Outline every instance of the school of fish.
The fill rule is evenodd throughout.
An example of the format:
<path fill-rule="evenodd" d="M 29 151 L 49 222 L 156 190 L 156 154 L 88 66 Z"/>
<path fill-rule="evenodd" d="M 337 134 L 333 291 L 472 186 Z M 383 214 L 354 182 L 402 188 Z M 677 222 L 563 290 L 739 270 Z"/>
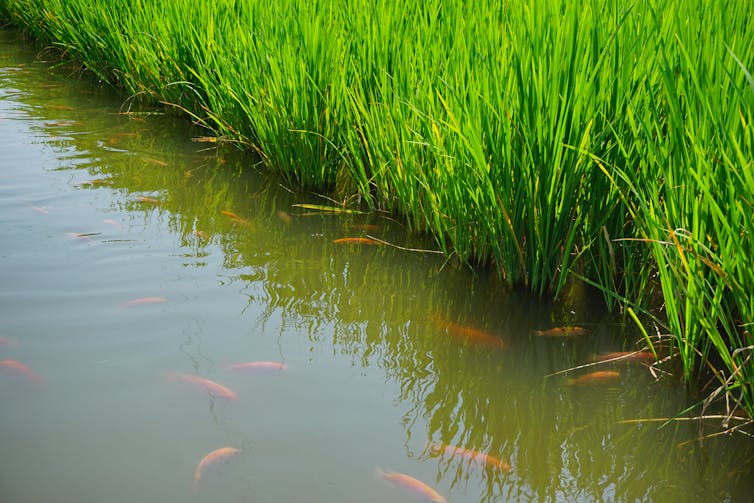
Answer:
<path fill-rule="evenodd" d="M 501 349 L 507 346 L 502 338 L 478 328 L 454 322 L 434 312 L 430 319 L 435 326 L 461 342 L 487 348 Z M 480 451 L 450 444 L 432 443 L 429 450 L 431 456 L 441 456 L 465 461 L 485 469 L 493 469 L 505 473 L 512 470 L 511 465 L 501 459 Z M 421 500 L 436 503 L 447 503 L 446 499 L 434 488 L 409 474 L 393 471 L 378 471 L 378 476 L 390 485 L 413 495 Z M 167 380 L 185 384 L 213 398 L 232 400 L 238 400 L 238 394 L 225 385 L 201 376 L 176 372 L 167 373 Z M 198 491 L 200 482 L 208 470 L 238 457 L 242 452 L 241 448 L 225 446 L 211 451 L 202 457 L 195 468 L 192 486 L 194 491 Z M 648 351 L 616 351 L 595 355 L 592 362 L 637 362 L 650 363 L 656 360 L 656 355 Z M 288 368 L 283 362 L 258 360 L 225 365 L 228 371 L 239 372 L 283 371 Z M 621 374 L 618 370 L 597 370 L 566 380 L 568 385 L 582 385 L 613 382 L 620 378 Z M 44 379 L 25 364 L 17 360 L 5 359 L 0 361 L 0 371 L 18 376 L 35 383 L 43 383 Z M 538 337 L 569 337 L 587 334 L 585 327 L 570 325 L 536 330 L 531 332 Z M 159 296 L 146 296 L 124 302 L 120 307 L 129 308 L 167 302 L 167 298 Z M 336 244 L 358 244 L 367 245 L 382 244 L 378 241 L 365 237 L 346 237 L 332 240 Z M 234 222 L 249 227 L 250 222 L 231 211 L 223 209 L 222 214 Z M 163 204 L 159 199 L 146 196 L 138 196 L 135 201 L 157 205 Z M 291 218 L 287 212 L 278 211 L 277 215 L 284 224 L 291 224 Z M 15 344 L 14 340 L 0 335 L 0 346 L 10 346 Z M 144 162 L 167 167 L 165 162 L 145 157 Z M 117 229 L 123 228 L 119 222 L 110 219 L 103 222 Z M 31 209 L 41 214 L 49 214 L 46 208 L 29 205 Z M 377 226 L 361 224 L 352 228 L 375 230 Z M 195 229 L 194 234 L 204 240 L 208 237 L 204 232 Z M 81 239 L 98 233 L 74 234 Z"/>

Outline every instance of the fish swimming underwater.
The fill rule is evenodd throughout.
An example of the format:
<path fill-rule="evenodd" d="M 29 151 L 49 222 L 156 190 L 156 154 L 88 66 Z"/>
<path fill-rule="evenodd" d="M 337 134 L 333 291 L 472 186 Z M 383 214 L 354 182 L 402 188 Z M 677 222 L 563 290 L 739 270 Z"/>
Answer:
<path fill-rule="evenodd" d="M 476 328 L 459 324 L 451 321 L 448 321 L 436 314 L 432 316 L 432 323 L 439 328 L 444 329 L 447 333 L 455 338 L 464 342 L 487 347 L 501 349 L 505 348 L 506 344 L 502 339 L 492 334 Z"/>
<path fill-rule="evenodd" d="M 44 379 L 24 364 L 15 360 L 8 359 L 0 361 L 0 371 L 6 371 L 14 374 L 21 375 L 35 383 L 43 383 Z"/>
<path fill-rule="evenodd" d="M 436 503 L 447 503 L 447 500 L 433 488 L 417 479 L 406 474 L 397 472 L 383 472 L 378 470 L 378 475 L 384 480 L 394 487 L 399 487 L 404 489 L 425 501 Z"/>
<path fill-rule="evenodd" d="M 167 301 L 167 298 L 163 297 L 141 297 L 124 303 L 120 306 L 123 308 L 126 308 L 144 305 L 153 304 L 163 303 Z"/>
<path fill-rule="evenodd" d="M 206 470 L 219 464 L 227 462 L 242 452 L 241 449 L 230 447 L 222 447 L 209 453 L 202 458 L 195 469 L 193 484 L 193 488 L 194 492 L 197 492 L 199 488 L 199 483 Z"/>
<path fill-rule="evenodd" d="M 271 361 L 253 361 L 243 363 L 231 364 L 226 367 L 230 370 L 243 372 L 247 371 L 251 372 L 256 371 L 279 371 L 287 369 L 287 366 L 283 363 Z"/>
<path fill-rule="evenodd" d="M 621 376 L 620 372 L 616 371 L 596 371 L 569 380 L 566 382 L 570 385 L 580 385 L 596 383 L 602 383 L 612 381 Z"/>
<path fill-rule="evenodd" d="M 232 221 L 236 223 L 245 227 L 252 227 L 251 222 L 241 217 L 237 214 L 231 211 L 224 210 L 220 212 L 227 217 Z"/>
<path fill-rule="evenodd" d="M 538 336 L 547 337 L 566 337 L 582 335 L 586 334 L 588 332 L 585 328 L 578 326 L 562 326 L 543 330 L 534 330 L 533 333 Z"/>
<path fill-rule="evenodd" d="M 504 472 L 508 472 L 512 469 L 509 464 L 493 456 L 477 451 L 453 445 L 435 443 L 430 446 L 430 451 L 433 456 L 443 455 L 447 455 L 454 458 L 460 458 L 468 460 L 470 462 L 476 463 L 483 467 L 498 469 Z"/>
<path fill-rule="evenodd" d="M 227 387 L 216 382 L 208 379 L 193 375 L 185 374 L 175 372 L 168 374 L 167 379 L 171 381 L 179 381 L 188 384 L 201 391 L 203 391 L 213 398 L 219 398 L 231 400 L 236 400 L 238 397 L 236 393 Z"/>

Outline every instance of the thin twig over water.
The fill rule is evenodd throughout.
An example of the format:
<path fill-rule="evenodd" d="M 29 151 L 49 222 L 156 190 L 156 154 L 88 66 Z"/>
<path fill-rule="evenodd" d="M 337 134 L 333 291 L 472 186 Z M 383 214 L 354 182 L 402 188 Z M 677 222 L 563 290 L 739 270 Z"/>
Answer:
<path fill-rule="evenodd" d="M 443 252 L 436 250 L 420 249 L 404 247 L 388 242 L 367 234 L 366 237 L 375 241 L 381 244 L 389 246 L 405 251 L 423 253 L 429 253 L 443 255 Z"/>

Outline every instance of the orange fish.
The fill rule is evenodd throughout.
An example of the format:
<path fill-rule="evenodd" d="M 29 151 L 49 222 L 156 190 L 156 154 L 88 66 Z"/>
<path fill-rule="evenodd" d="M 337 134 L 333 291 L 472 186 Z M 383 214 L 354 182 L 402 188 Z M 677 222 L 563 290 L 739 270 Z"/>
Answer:
<path fill-rule="evenodd" d="M 210 467 L 228 461 L 241 453 L 241 449 L 230 447 L 222 447 L 211 452 L 202 458 L 196 468 L 194 476 L 193 487 L 194 492 L 198 491 L 200 479 L 206 470 Z"/>
<path fill-rule="evenodd" d="M 578 385 L 596 383 L 608 382 L 616 379 L 620 376 L 620 372 L 616 371 L 595 371 L 567 381 L 571 385 Z"/>
<path fill-rule="evenodd" d="M 241 219 L 241 217 L 233 212 L 226 210 L 222 210 L 221 213 L 226 216 L 227 216 L 232 219 Z"/>
<path fill-rule="evenodd" d="M 485 467 L 496 468 L 504 472 L 511 471 L 511 466 L 507 463 L 490 455 L 474 450 L 463 448 L 458 446 L 443 444 L 433 444 L 430 449 L 432 455 L 436 456 L 442 454 L 446 454 L 452 457 L 465 459 L 471 462 L 477 463 Z"/>
<path fill-rule="evenodd" d="M 285 224 L 289 226 L 292 222 L 292 218 L 289 213 L 286 212 L 282 210 L 277 211 L 277 213 L 278 218 Z"/>
<path fill-rule="evenodd" d="M 544 330 L 534 330 L 533 333 L 538 336 L 551 337 L 565 337 L 581 335 L 588 333 L 585 328 L 578 326 L 563 326 L 561 327 L 556 327 Z"/>
<path fill-rule="evenodd" d="M 22 363 L 15 360 L 8 359 L 0 361 L 0 370 L 3 370 L 22 375 L 32 381 L 36 383 L 43 383 L 44 381 L 40 376 L 28 367 Z"/>
<path fill-rule="evenodd" d="M 231 400 L 236 400 L 238 397 L 235 392 L 224 386 L 208 379 L 193 375 L 177 373 L 172 373 L 168 375 L 168 380 L 184 382 L 184 383 L 189 384 L 198 389 L 205 392 L 213 398 L 219 398 Z"/>
<path fill-rule="evenodd" d="M 359 244 L 372 245 L 379 244 L 379 242 L 373 239 L 368 238 L 364 237 L 348 237 L 344 238 L 341 238 L 333 240 L 333 243 L 338 244 Z"/>
<path fill-rule="evenodd" d="M 49 212 L 46 208 L 38 206 L 30 205 L 28 205 L 31 209 L 41 214 L 49 214 Z"/>
<path fill-rule="evenodd" d="M 649 351 L 622 351 L 620 352 L 613 352 L 605 353 L 595 356 L 594 361 L 605 361 L 609 360 L 624 361 L 628 362 L 633 361 L 637 361 L 652 362 L 656 360 L 654 354 Z"/>
<path fill-rule="evenodd" d="M 255 361 L 249 362 L 227 365 L 227 369 L 235 371 L 271 371 L 273 370 L 278 371 L 287 369 L 286 365 L 278 362 L 270 361 Z"/>
<path fill-rule="evenodd" d="M 143 305 L 152 304 L 163 303 L 167 301 L 167 298 L 163 297 L 144 297 L 140 298 L 134 299 L 125 303 L 120 306 L 126 308 Z"/>
<path fill-rule="evenodd" d="M 433 488 L 417 479 L 405 474 L 397 472 L 381 472 L 380 477 L 394 487 L 400 487 L 407 490 L 423 500 L 435 503 L 447 503 L 447 500 Z"/>
<path fill-rule="evenodd" d="M 165 162 L 157 159 L 151 158 L 143 158 L 143 161 L 160 166 L 165 167 L 169 164 Z"/>
<path fill-rule="evenodd" d="M 249 221 L 230 211 L 225 210 L 220 212 L 222 213 L 222 214 L 228 217 L 233 221 L 241 225 L 245 226 L 249 226 L 251 225 Z"/>
<path fill-rule="evenodd" d="M 504 341 L 498 337 L 487 332 L 475 328 L 462 325 L 449 321 L 443 319 L 437 315 L 432 316 L 433 323 L 440 328 L 446 330 L 448 333 L 461 340 L 482 346 L 501 349 L 505 347 Z"/>
<path fill-rule="evenodd" d="M 152 197 L 146 196 L 137 196 L 136 199 L 137 202 L 147 203 L 149 204 L 158 205 L 162 204 L 160 200 Z"/>
<path fill-rule="evenodd" d="M 208 239 L 209 236 L 203 231 L 199 230 L 195 230 L 191 232 L 197 237 L 204 240 Z"/>

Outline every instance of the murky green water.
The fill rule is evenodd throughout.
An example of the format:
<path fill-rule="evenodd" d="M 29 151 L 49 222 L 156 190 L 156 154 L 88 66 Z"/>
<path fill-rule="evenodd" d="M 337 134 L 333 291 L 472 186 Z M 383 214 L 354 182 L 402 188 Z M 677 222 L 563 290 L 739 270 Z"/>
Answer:
<path fill-rule="evenodd" d="M 421 501 L 421 496 L 379 474 L 394 471 L 422 480 L 451 502 L 539 501 L 746 501 L 752 495 L 752 443 L 743 436 L 720 436 L 696 444 L 700 423 L 619 423 L 627 419 L 669 417 L 692 402 L 674 377 L 656 381 L 642 364 L 598 367 L 621 375 L 604 383 L 572 384 L 568 381 L 595 368 L 545 378 L 557 371 L 589 362 L 594 355 L 629 348 L 638 336 L 600 311 L 600 303 L 575 297 L 562 305 L 547 305 L 500 289 L 494 282 L 454 267 L 438 255 L 415 253 L 388 246 L 337 244 L 334 239 L 372 235 L 403 247 L 431 248 L 433 244 L 408 235 L 400 224 L 378 215 L 325 215 L 292 205 L 328 203 L 315 195 L 296 193 L 255 172 L 252 159 L 190 138 L 204 134 L 164 115 L 136 112 L 123 99 L 62 67 L 52 72 L 42 53 L 22 45 L 14 31 L 0 31 L 0 361 L 0 498 L 4 502 L 121 502 L 151 501 L 336 502 Z M 478 460 L 430 448 L 430 442 L 460 446 L 501 459 L 500 465 L 483 466 Z M 586 335 L 567 339 L 537 337 L 532 330 L 575 324 L 588 328 Z M 195 472 L 202 457 L 223 446 L 241 450 L 228 460 Z M 239 372 L 227 366 L 252 360 L 284 363 L 284 370 Z M 237 398 L 226 398 L 187 381 L 196 375 L 227 386 Z M 25 364 L 30 370 L 12 368 L 7 359 Z M 715 423 L 705 423 L 702 433 L 715 433 Z"/>

